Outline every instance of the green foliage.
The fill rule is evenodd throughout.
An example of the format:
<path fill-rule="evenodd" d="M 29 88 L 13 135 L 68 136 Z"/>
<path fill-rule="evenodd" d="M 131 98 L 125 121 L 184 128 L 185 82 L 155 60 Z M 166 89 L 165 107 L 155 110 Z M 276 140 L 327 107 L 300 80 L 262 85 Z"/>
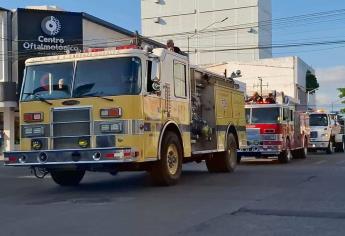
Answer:
<path fill-rule="evenodd" d="M 345 88 L 338 88 L 337 90 L 340 92 L 339 97 L 340 98 L 344 98 L 345 96 Z M 343 103 L 345 103 L 344 101 Z"/>
<path fill-rule="evenodd" d="M 306 74 L 306 91 L 308 92 L 313 90 L 319 88 L 319 84 L 315 75 L 311 73 L 312 72 L 308 70 Z M 315 92 L 314 90 L 311 94 L 315 93 Z"/>
<path fill-rule="evenodd" d="M 345 88 L 338 88 L 339 93 L 340 91 L 339 97 L 341 98 L 345 98 Z M 345 113 L 345 108 L 343 109 L 340 110 L 341 113 Z M 345 100 L 341 102 L 343 103 L 344 104 L 345 104 Z"/>

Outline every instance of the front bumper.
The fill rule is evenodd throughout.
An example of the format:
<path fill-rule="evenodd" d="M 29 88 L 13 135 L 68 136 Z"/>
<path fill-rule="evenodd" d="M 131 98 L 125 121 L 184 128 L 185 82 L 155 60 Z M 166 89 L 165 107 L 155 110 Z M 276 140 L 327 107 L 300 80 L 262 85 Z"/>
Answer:
<path fill-rule="evenodd" d="M 4 154 L 5 166 L 36 166 L 40 167 L 58 165 L 71 165 L 94 164 L 103 164 L 126 163 L 136 162 L 140 153 L 132 148 L 98 148 L 96 149 L 80 149 L 58 150 L 27 151 L 21 151 L 5 152 Z"/>
<path fill-rule="evenodd" d="M 311 149 L 327 149 L 329 145 L 329 142 L 327 141 L 313 141 L 309 142 L 308 148 Z"/>
<path fill-rule="evenodd" d="M 273 156 L 277 156 L 280 154 L 281 150 L 281 146 L 264 147 L 260 146 L 255 146 L 251 147 L 243 148 L 239 150 L 238 149 L 237 155 L 243 157 L 255 157 L 268 156 L 266 157 Z"/>

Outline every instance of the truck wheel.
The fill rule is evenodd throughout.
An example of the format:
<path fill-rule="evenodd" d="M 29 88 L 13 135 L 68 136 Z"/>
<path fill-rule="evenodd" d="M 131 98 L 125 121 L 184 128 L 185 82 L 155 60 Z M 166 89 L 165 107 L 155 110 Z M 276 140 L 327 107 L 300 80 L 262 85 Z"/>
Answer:
<path fill-rule="evenodd" d="M 290 142 L 288 140 L 287 145 L 287 149 L 282 151 L 279 155 L 278 157 L 278 161 L 281 163 L 289 163 L 292 159 L 292 154 L 290 146 Z"/>
<path fill-rule="evenodd" d="M 306 138 L 305 141 L 304 141 L 302 149 L 300 149 L 300 157 L 301 159 L 305 159 L 307 157 L 308 151 L 308 143 Z"/>
<path fill-rule="evenodd" d="M 337 143 L 336 146 L 336 152 L 344 152 L 345 148 L 345 142 L 343 141 L 344 142 Z"/>
<path fill-rule="evenodd" d="M 51 176 L 55 183 L 56 183 L 61 186 L 77 186 L 85 175 L 85 170 L 70 170 L 66 171 L 54 170 L 52 171 L 50 171 Z"/>
<path fill-rule="evenodd" d="M 225 152 L 214 153 L 212 158 L 206 159 L 206 165 L 209 172 L 232 172 L 236 169 L 238 159 L 237 154 L 237 147 L 236 140 L 233 134 L 232 133 L 228 135 L 227 142 L 227 147 Z"/>
<path fill-rule="evenodd" d="M 153 168 L 150 171 L 151 176 L 154 184 L 162 186 L 168 186 L 176 184 L 179 179 L 181 175 L 182 169 L 182 164 L 183 154 L 182 145 L 177 135 L 173 132 L 167 132 L 164 137 L 162 143 L 160 156 L 160 160 L 154 164 Z"/>
<path fill-rule="evenodd" d="M 118 175 L 118 171 L 116 170 L 114 170 L 108 173 L 113 176 L 117 176 Z"/>
<path fill-rule="evenodd" d="M 326 150 L 327 155 L 328 154 L 332 154 L 334 150 L 333 145 L 334 147 L 333 141 L 330 141 L 327 149 Z"/>
<path fill-rule="evenodd" d="M 237 156 L 237 163 L 239 164 L 241 161 L 242 156 L 241 158 L 241 156 Z"/>

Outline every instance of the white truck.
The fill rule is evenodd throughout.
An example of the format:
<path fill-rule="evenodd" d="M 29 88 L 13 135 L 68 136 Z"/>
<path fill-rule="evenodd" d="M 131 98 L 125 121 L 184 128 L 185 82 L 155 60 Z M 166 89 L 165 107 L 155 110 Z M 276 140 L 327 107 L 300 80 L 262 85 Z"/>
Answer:
<path fill-rule="evenodd" d="M 335 114 L 334 118 L 338 127 L 339 130 L 340 128 L 340 132 L 335 135 L 335 151 L 338 152 L 344 152 L 345 150 L 345 129 L 344 125 L 345 121 L 345 117 L 338 114 Z"/>
<path fill-rule="evenodd" d="M 344 130 L 338 120 L 336 114 L 329 113 L 322 111 L 310 112 L 310 129 L 311 127 L 310 140 L 308 149 L 310 152 L 314 152 L 320 150 L 326 151 L 327 154 L 331 154 L 335 151 L 340 152 L 344 152 Z"/>

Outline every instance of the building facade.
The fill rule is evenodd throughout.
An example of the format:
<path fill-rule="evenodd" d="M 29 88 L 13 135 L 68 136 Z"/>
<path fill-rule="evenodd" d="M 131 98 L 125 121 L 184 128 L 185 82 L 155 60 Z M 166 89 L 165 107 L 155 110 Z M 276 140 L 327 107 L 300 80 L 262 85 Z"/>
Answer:
<path fill-rule="evenodd" d="M 315 75 L 315 71 L 313 68 L 298 57 L 282 57 L 280 58 L 262 59 L 249 62 L 229 62 L 211 66 L 208 67 L 208 69 L 219 74 L 223 74 L 225 70 L 232 71 L 240 70 L 242 77 L 236 79 L 240 81 L 246 83 L 246 92 L 249 97 L 255 92 L 266 94 L 273 91 L 282 92 L 286 95 L 290 96 L 300 103 L 299 110 L 306 110 L 307 106 L 314 108 L 316 107 L 315 100 L 315 94 L 310 94 L 306 92 L 306 76 L 308 71 Z"/>
<path fill-rule="evenodd" d="M 272 48 L 264 46 L 270 46 L 272 42 L 271 9 L 271 0 L 161 0 L 141 0 L 142 35 L 165 44 L 168 39 L 173 39 L 176 46 L 180 47 L 182 51 L 190 52 L 190 58 L 192 63 L 202 65 L 219 63 L 229 61 L 250 61 L 259 59 L 272 57 Z"/>
<path fill-rule="evenodd" d="M 0 114 L 0 151 L 15 150 L 19 141 L 19 130 L 18 103 L 20 90 L 24 73 L 25 60 L 32 57 L 44 56 L 80 52 L 88 48 L 93 48 L 108 47 L 133 43 L 134 39 L 138 39 L 137 34 L 122 28 L 86 13 L 78 12 L 68 12 L 55 7 L 30 7 L 28 8 L 20 8 L 12 11 L 6 9 L 0 8 Z M 160 45 L 147 39 L 144 43 L 158 46 Z"/>

